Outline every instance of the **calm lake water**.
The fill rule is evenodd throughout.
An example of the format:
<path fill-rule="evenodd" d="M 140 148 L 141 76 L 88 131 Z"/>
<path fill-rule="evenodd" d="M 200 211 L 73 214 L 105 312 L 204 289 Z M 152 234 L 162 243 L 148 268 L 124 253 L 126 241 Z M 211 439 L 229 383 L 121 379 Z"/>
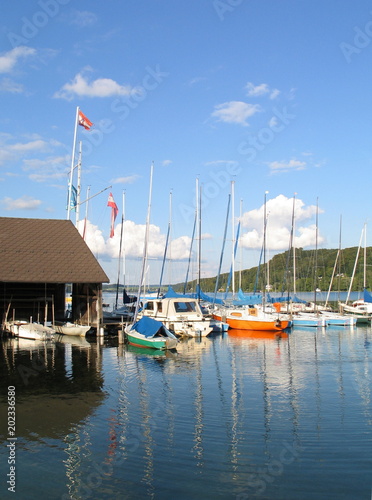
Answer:
<path fill-rule="evenodd" d="M 152 353 L 127 346 L 118 346 L 116 339 L 99 344 L 96 340 L 50 343 L 9 339 L 1 342 L 0 498 L 35 499 L 208 499 L 362 499 L 370 500 L 372 483 L 371 326 L 358 328 L 297 329 L 288 334 L 249 334 L 236 331 L 208 338 L 181 342 L 176 353 Z M 10 440 L 6 423 L 8 386 L 15 386 L 16 412 L 16 441 Z M 8 491 L 9 460 L 15 455 L 16 495 Z M 14 441 L 14 451 L 6 445 Z"/>

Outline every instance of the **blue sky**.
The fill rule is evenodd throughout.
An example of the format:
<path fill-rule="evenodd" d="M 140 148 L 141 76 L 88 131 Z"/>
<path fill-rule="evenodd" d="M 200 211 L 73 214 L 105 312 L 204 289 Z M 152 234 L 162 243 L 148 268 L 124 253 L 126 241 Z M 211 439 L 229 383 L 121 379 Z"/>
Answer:
<path fill-rule="evenodd" d="M 165 282 L 183 281 L 193 228 L 196 178 L 202 190 L 202 276 L 214 275 L 218 267 L 231 182 L 235 183 L 235 216 L 243 213 L 238 267 L 256 266 L 262 244 L 263 202 L 266 197 L 268 255 L 288 249 L 294 193 L 296 202 L 295 245 L 308 249 L 315 245 L 315 218 L 317 199 L 319 207 L 319 247 L 338 248 L 341 215 L 342 219 L 342 247 L 358 246 L 363 225 L 369 219 L 372 119 L 372 101 L 372 5 L 365 0 L 351 2 L 304 0 L 261 1 L 255 0 L 121 1 L 22 0 L 2 8 L 0 58 L 0 216 L 66 219 L 67 186 L 77 105 L 95 125 L 89 132 L 79 126 L 78 139 L 83 145 L 82 174 L 82 201 L 89 187 L 91 196 L 112 185 L 88 203 L 88 243 L 112 281 L 116 279 L 123 191 L 125 195 L 125 220 L 126 282 L 137 283 L 148 199 L 150 164 L 154 163 L 148 282 L 158 281 L 169 219 L 171 218 L 171 244 Z M 110 209 L 106 203 L 111 190 L 119 209 L 114 237 L 110 238 Z M 232 230 L 229 226 L 223 270 L 230 267 Z M 81 219 L 85 216 L 86 204 L 81 205 Z"/>

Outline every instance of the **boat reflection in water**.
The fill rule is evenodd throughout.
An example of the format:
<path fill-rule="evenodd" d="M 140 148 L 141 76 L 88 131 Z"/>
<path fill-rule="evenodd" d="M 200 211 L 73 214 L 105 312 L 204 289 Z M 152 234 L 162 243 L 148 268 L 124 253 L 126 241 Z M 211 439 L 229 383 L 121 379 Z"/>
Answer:
<path fill-rule="evenodd" d="M 137 346 L 129 344 L 126 347 L 126 351 L 135 355 L 139 357 L 144 356 L 142 357 L 159 358 L 173 358 L 177 357 L 177 351 L 168 349 L 165 350 L 161 349 L 151 349 L 144 347 Z"/>
<path fill-rule="evenodd" d="M 261 330 L 257 331 L 253 330 L 244 330 L 230 329 L 228 332 L 229 337 L 235 338 L 248 339 L 288 339 L 289 334 L 285 331 L 267 331 Z"/>
<path fill-rule="evenodd" d="M 19 344 L 6 340 L 0 353 L 0 402 L 5 403 L 6 386 L 15 385 L 19 422 L 17 448 L 17 498 L 24 499 L 41 497 L 66 499 L 105 498 L 177 498 L 181 500 L 192 498 L 269 498 L 273 500 L 314 500 L 370 498 L 370 447 L 372 412 L 371 406 L 371 329 L 298 329 L 295 333 L 275 332 L 230 331 L 226 334 L 180 341 L 175 354 L 147 350 L 113 342 L 84 345 L 40 343 Z M 7 458 L 5 417 L 1 419 L 3 445 L 0 458 L 5 464 Z M 2 418 L 7 405 L 1 404 Z"/>

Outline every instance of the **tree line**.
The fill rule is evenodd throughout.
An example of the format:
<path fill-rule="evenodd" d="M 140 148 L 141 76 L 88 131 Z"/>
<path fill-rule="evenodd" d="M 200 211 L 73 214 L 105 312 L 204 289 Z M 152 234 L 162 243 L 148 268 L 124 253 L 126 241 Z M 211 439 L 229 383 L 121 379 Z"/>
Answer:
<path fill-rule="evenodd" d="M 372 282 L 372 257 L 371 246 L 365 249 L 359 249 L 359 257 L 355 267 L 359 247 L 352 247 L 341 250 L 332 249 L 304 250 L 300 248 L 295 249 L 295 260 L 293 250 L 274 255 L 266 264 L 235 272 L 235 291 L 240 287 L 245 292 L 263 291 L 265 286 L 272 292 L 293 292 L 294 288 L 299 292 L 311 292 L 317 288 L 323 291 L 328 291 L 332 279 L 332 291 L 348 291 L 352 280 L 352 291 L 359 291 L 363 289 L 365 279 L 366 287 L 370 289 Z M 201 278 L 200 285 L 204 292 L 214 292 L 217 276 L 208 278 Z M 224 273 L 219 276 L 218 291 L 225 291 L 229 277 L 229 273 Z M 196 290 L 196 279 L 188 282 L 186 289 L 188 293 Z M 175 291 L 182 293 L 184 288 L 184 283 L 172 284 Z M 116 291 L 116 285 L 102 285 L 105 292 Z M 127 287 L 127 291 L 137 291 L 137 287 Z M 167 289 L 167 285 L 161 288 L 163 292 Z M 366 262 L 364 265 L 364 252 L 366 256 Z M 150 288 L 157 288 L 156 283 Z M 352 279 L 355 265 L 354 279 Z"/>

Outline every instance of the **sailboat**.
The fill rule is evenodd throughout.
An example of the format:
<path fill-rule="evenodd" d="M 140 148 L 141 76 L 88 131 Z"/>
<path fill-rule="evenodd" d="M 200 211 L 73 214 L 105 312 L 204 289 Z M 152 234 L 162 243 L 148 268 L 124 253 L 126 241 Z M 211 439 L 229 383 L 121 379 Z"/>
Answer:
<path fill-rule="evenodd" d="M 12 320 L 4 322 L 3 329 L 8 332 L 13 336 L 25 339 L 36 340 L 52 340 L 55 334 L 55 330 L 47 326 L 37 323 L 31 321 L 29 322 L 22 320 Z"/>
<path fill-rule="evenodd" d="M 160 298 L 160 291 L 167 252 L 168 239 L 170 232 L 170 216 L 169 220 L 167 240 L 165 248 L 158 292 L 156 297 L 147 298 L 143 300 L 143 306 L 140 315 L 153 318 L 162 322 L 166 327 L 179 336 L 186 337 L 204 337 L 208 335 L 212 332 L 211 320 L 203 314 L 200 305 L 199 284 L 197 287 L 197 297 L 190 297 L 185 295 L 173 294 Z M 199 270 L 200 268 L 200 242 L 199 244 Z M 199 219 L 199 234 L 200 232 L 200 217 Z M 198 186 L 196 189 L 198 194 Z M 198 282 L 201 280 L 199 276 Z"/>
<path fill-rule="evenodd" d="M 172 349 L 176 348 L 178 341 L 176 337 L 167 329 L 163 323 L 148 316 L 144 316 L 125 330 L 128 340 L 131 345 L 159 350 Z"/>
<path fill-rule="evenodd" d="M 290 239 L 290 250 L 292 250 L 293 268 L 293 299 L 288 301 L 287 310 L 289 313 L 292 320 L 292 327 L 325 327 L 326 325 L 325 319 L 320 317 L 317 311 L 305 311 L 304 309 L 306 302 L 301 300 L 297 296 L 296 281 L 297 277 L 296 272 L 296 248 L 294 240 L 295 232 L 295 218 L 296 196 L 295 192 L 293 199 L 291 232 Z"/>
<path fill-rule="evenodd" d="M 133 345 L 148 348 L 159 349 L 163 350 L 176 348 L 178 340 L 173 333 L 169 331 L 163 323 L 155 319 L 143 316 L 138 320 L 139 305 L 139 301 L 137 301 L 133 319 L 133 323 L 125 327 L 125 333 L 129 343 Z M 148 240 L 150 220 L 152 189 L 153 167 L 151 164 L 149 197 L 146 224 L 141 276 L 138 289 L 138 297 L 140 297 L 142 288 L 144 282 L 148 253 Z"/>
<path fill-rule="evenodd" d="M 55 331 L 57 333 L 70 336 L 74 336 L 85 337 L 86 333 L 91 329 L 91 325 L 81 325 L 77 323 L 68 322 L 61 322 L 55 321 L 53 324 L 53 328 Z"/>
<path fill-rule="evenodd" d="M 370 323 L 372 318 L 372 295 L 368 291 L 366 287 L 366 238 L 366 224 L 364 224 L 359 244 L 349 288 L 345 303 L 339 302 L 340 311 L 355 318 L 357 323 Z M 349 304 L 349 299 L 355 274 L 361 246 L 363 237 L 364 234 L 364 256 L 363 279 L 363 299 L 359 299 Z"/>
<path fill-rule="evenodd" d="M 216 319 L 227 323 L 231 329 L 262 331 L 281 331 L 290 327 L 292 322 L 288 319 L 284 319 L 277 313 L 268 312 L 266 309 L 265 298 L 265 292 L 262 304 L 249 304 L 243 307 L 232 307 L 220 308 L 214 311 L 213 316 Z M 264 212 L 264 240 L 263 247 L 265 247 L 266 229 L 267 220 L 266 213 L 266 193 L 265 191 Z M 233 288 L 233 294 L 235 290 L 234 283 L 234 263 L 232 263 L 232 271 L 231 269 Z M 234 184 L 233 180 L 231 185 L 232 195 L 232 206 L 234 202 Z M 233 244 L 233 255 L 232 260 L 234 261 L 237 246 Z M 234 238 L 233 243 L 238 241 L 238 233 L 236 239 Z M 232 223 L 234 228 L 234 216 L 233 214 Z"/>

